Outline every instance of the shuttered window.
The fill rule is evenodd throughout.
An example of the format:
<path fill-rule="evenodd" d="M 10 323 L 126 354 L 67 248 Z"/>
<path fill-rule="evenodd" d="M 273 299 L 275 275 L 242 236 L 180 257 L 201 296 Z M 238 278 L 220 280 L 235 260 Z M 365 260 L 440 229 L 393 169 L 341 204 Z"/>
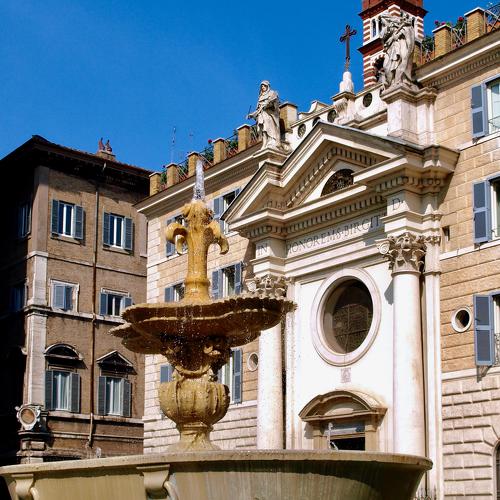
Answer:
<path fill-rule="evenodd" d="M 18 216 L 17 235 L 20 239 L 26 236 L 31 232 L 31 203 L 22 203 L 18 208 Z"/>
<path fill-rule="evenodd" d="M 230 393 L 231 403 L 242 403 L 242 384 L 243 380 L 242 373 L 242 349 L 235 349 L 231 351 L 231 355 L 228 363 L 221 368 L 218 373 L 218 381 L 223 384 L 227 385 Z"/>
<path fill-rule="evenodd" d="M 172 380 L 173 369 L 171 364 L 165 364 L 160 366 L 160 383 L 169 382 Z"/>
<path fill-rule="evenodd" d="M 47 370 L 45 380 L 45 406 L 47 410 L 62 410 L 76 413 L 80 413 L 80 377 L 78 373 L 59 370 Z"/>
<path fill-rule="evenodd" d="M 184 283 L 181 282 L 165 288 L 165 302 L 176 302 L 181 300 L 184 296 L 185 289 L 184 287 Z"/>
<path fill-rule="evenodd" d="M 496 132 L 500 129 L 500 80 L 497 76 L 471 88 L 471 108 L 472 138 L 478 138 Z"/>
<path fill-rule="evenodd" d="M 73 204 L 57 200 L 52 200 L 51 227 L 51 233 L 57 235 L 72 237 L 76 239 L 83 239 L 84 225 L 84 212 L 83 207 Z"/>
<path fill-rule="evenodd" d="M 52 307 L 63 310 L 68 311 L 74 310 L 75 297 L 76 293 L 76 285 L 58 282 L 54 282 L 52 285 Z"/>
<path fill-rule="evenodd" d="M 215 299 L 239 294 L 243 291 L 242 272 L 242 263 L 240 262 L 233 265 L 212 271 L 212 297 Z"/>
<path fill-rule="evenodd" d="M 494 307 L 498 305 L 495 299 L 496 295 L 474 295 L 474 334 L 475 356 L 476 365 L 481 366 L 493 366 L 495 363 L 495 315 Z M 497 330 L 500 325 L 497 324 Z"/>
<path fill-rule="evenodd" d="M 473 184 L 473 217 L 474 243 L 478 244 L 486 242 L 500 237 L 500 179 L 499 174 Z"/>
<path fill-rule="evenodd" d="M 214 199 L 213 202 L 214 220 L 218 221 L 221 227 L 221 231 L 225 233 L 229 232 L 229 228 L 228 224 L 221 220 L 220 218 L 225 211 L 226 211 L 236 198 L 240 191 L 240 187 L 232 191 Z"/>
<path fill-rule="evenodd" d="M 123 377 L 107 376 L 99 376 L 98 385 L 98 414 L 103 415 L 111 415 L 129 417 L 131 416 L 131 385 L 129 381 Z"/>
<path fill-rule="evenodd" d="M 131 218 L 125 217 L 123 216 L 105 212 L 103 216 L 103 245 L 111 247 L 122 248 L 126 250 L 131 251 L 133 247 L 133 222 Z"/>
<path fill-rule="evenodd" d="M 126 295 L 122 294 L 118 292 L 106 291 L 102 291 L 100 294 L 100 314 L 106 316 L 120 316 L 123 309 L 132 305 L 132 298 Z"/>

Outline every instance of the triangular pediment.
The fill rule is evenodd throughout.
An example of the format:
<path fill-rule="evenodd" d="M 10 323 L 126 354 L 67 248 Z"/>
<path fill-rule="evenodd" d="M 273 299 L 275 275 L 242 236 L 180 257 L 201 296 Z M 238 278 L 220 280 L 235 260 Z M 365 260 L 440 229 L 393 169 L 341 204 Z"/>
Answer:
<path fill-rule="evenodd" d="M 404 145 L 397 140 L 379 137 L 373 134 L 342 126 L 319 122 L 310 132 L 281 166 L 273 163 L 264 164 L 250 181 L 224 215 L 224 217 L 229 223 L 263 210 L 291 211 L 303 204 L 307 204 L 324 197 L 324 188 L 331 176 L 340 170 L 350 170 L 356 173 L 371 168 L 375 165 L 404 154 Z M 352 186 L 345 189 L 359 189 L 361 186 Z"/>

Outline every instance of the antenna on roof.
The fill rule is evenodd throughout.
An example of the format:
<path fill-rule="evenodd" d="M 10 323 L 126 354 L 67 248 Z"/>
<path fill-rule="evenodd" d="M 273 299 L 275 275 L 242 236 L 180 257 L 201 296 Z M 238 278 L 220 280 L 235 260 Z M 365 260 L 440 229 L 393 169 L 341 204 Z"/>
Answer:
<path fill-rule="evenodd" d="M 176 138 L 176 126 L 173 127 L 172 138 L 170 156 L 170 163 L 173 163 L 174 161 L 175 144 Z"/>

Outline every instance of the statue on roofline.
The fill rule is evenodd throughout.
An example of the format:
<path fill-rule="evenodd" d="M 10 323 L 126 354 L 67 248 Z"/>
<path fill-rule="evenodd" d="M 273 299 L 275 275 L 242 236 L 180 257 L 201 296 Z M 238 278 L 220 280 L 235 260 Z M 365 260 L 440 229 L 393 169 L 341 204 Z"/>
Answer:
<path fill-rule="evenodd" d="M 394 85 L 402 84 L 414 87 L 412 77 L 413 55 L 415 44 L 415 33 L 413 24 L 411 18 L 406 15 L 399 16 L 389 15 L 383 15 L 380 17 L 382 24 L 381 37 L 383 42 L 384 58 L 382 73 L 382 81 L 386 89 Z"/>
<path fill-rule="evenodd" d="M 284 146 L 281 141 L 280 127 L 279 123 L 280 119 L 279 112 L 279 97 L 277 92 L 271 89 L 269 81 L 265 80 L 260 83 L 260 90 L 256 110 L 247 116 L 248 119 L 255 119 L 259 132 L 262 136 L 263 142 L 262 148 L 272 148 L 280 150 L 285 150 Z"/>

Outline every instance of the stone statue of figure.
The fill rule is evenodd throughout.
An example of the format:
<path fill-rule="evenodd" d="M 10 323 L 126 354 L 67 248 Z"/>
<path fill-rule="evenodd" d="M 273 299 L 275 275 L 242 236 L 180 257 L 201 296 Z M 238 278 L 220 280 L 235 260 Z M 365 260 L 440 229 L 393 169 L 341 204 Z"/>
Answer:
<path fill-rule="evenodd" d="M 269 81 L 265 80 L 260 83 L 260 91 L 258 100 L 256 110 L 247 116 L 248 119 L 254 119 L 262 136 L 263 140 L 262 148 L 268 148 L 282 149 L 279 122 L 279 97 L 277 92 L 271 89 Z"/>
<path fill-rule="evenodd" d="M 413 54 L 415 43 L 415 33 L 411 19 L 407 16 L 381 15 L 382 27 L 381 34 L 384 50 L 383 75 L 382 80 L 386 88 L 399 84 L 405 84 L 413 86 L 413 82 L 411 73 L 413 64 Z"/>
<path fill-rule="evenodd" d="M 103 142 L 103 138 L 101 137 L 98 142 L 98 151 L 105 151 L 105 147 Z"/>
<path fill-rule="evenodd" d="M 105 151 L 109 153 L 112 153 L 112 147 L 111 147 L 109 139 L 108 139 L 105 145 Z"/>

